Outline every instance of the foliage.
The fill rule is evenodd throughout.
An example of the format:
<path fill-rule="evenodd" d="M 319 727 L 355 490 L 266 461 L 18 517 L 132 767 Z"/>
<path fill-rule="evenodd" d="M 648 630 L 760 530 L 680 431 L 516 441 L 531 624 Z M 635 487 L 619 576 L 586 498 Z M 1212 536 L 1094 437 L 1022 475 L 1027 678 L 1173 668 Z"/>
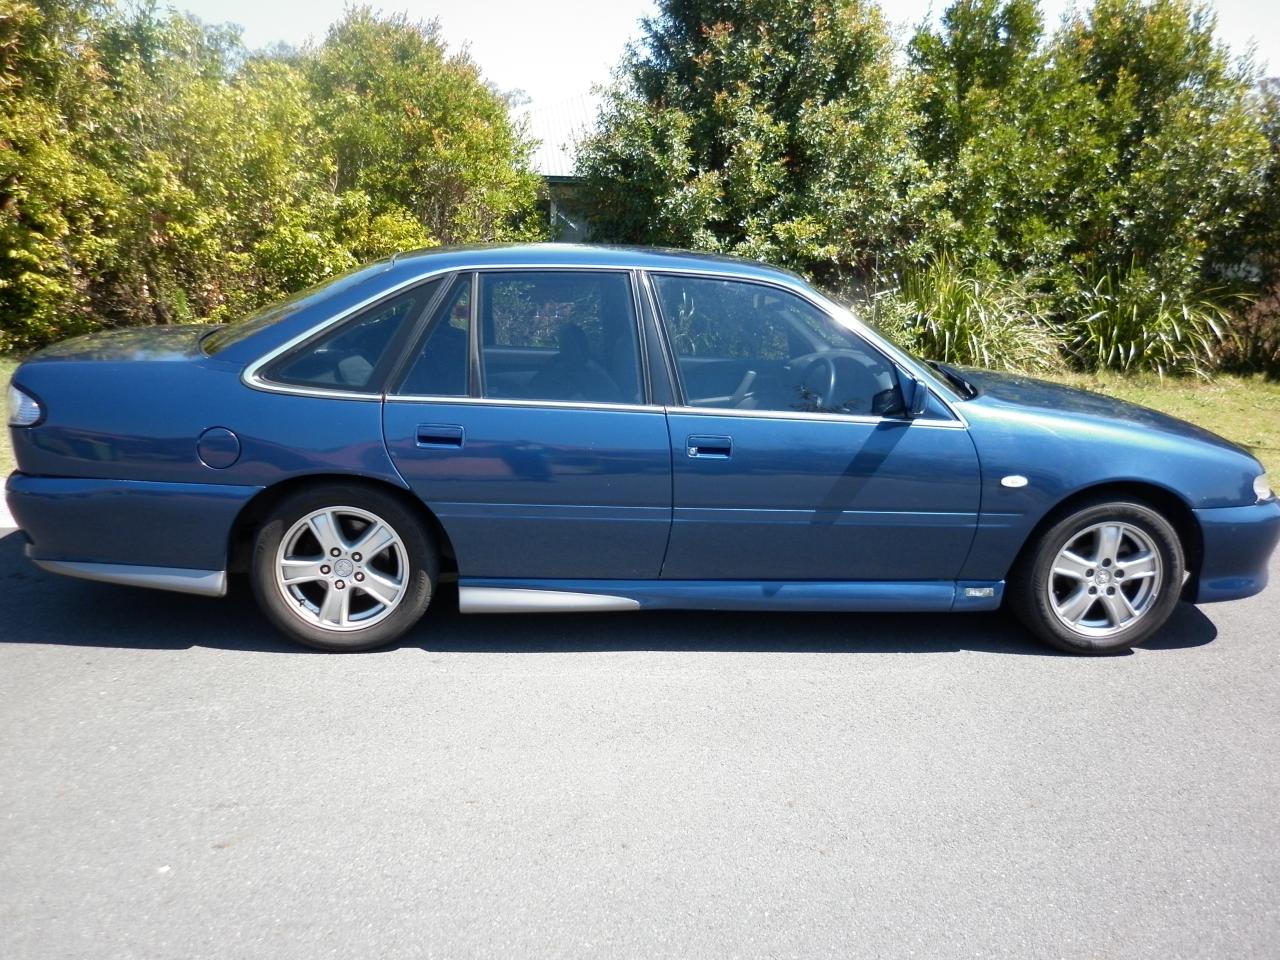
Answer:
<path fill-rule="evenodd" d="M 905 67 L 895 66 L 893 46 L 875 4 L 840 0 L 661 0 L 639 46 L 632 51 L 578 160 L 600 239 L 699 247 L 784 263 L 832 287 L 894 274 L 915 287 L 873 300 L 879 320 L 926 351 L 1038 367 L 1053 359 L 1054 329 L 1070 329 L 1078 363 L 1161 369 L 1205 369 L 1231 321 L 1221 308 L 1240 305 L 1223 288 L 1254 293 L 1280 260 L 1280 167 L 1275 102 L 1258 97 L 1251 64 L 1233 61 L 1214 35 L 1214 15 L 1196 0 L 1096 0 L 1071 12 L 1056 30 L 1047 31 L 1036 0 L 957 0 L 910 38 Z"/>
<path fill-rule="evenodd" d="M 928 358 L 957 364 L 1042 373 L 1059 366 L 1061 339 L 1049 319 L 1043 300 L 1022 282 L 992 268 L 978 272 L 965 269 L 953 257 L 941 256 L 918 268 L 908 269 L 899 288 L 870 299 L 870 321 L 906 348 Z"/>
<path fill-rule="evenodd" d="M 1261 198 L 1268 157 L 1248 67 L 1233 64 L 1214 36 L 1210 10 L 1187 0 L 1097 0 L 1089 9 L 1073 13 L 1052 37 L 1045 39 L 1034 0 L 959 0 L 947 9 L 940 30 L 921 29 L 912 40 L 911 51 L 927 122 L 918 127 L 918 146 L 940 182 L 941 216 L 951 216 L 950 243 L 967 256 L 991 257 L 1007 269 L 1055 271 L 1054 285 L 1068 290 L 1080 274 L 1122 270 L 1134 263 L 1179 297 L 1204 282 L 1205 254 L 1240 224 L 1246 211 Z"/>
<path fill-rule="evenodd" d="M 121 8 L 106 0 L 0 0 L 0 349 L 25 348 L 98 326 L 229 318 L 364 260 L 398 250 L 448 241 L 485 241 L 537 236 L 537 180 L 528 168 L 529 145 L 507 119 L 506 103 L 488 88 L 466 55 L 449 55 L 434 26 L 351 8 L 318 47 L 276 55 L 248 55 L 235 32 L 174 14 L 158 15 L 152 6 Z"/>
<path fill-rule="evenodd" d="M 1069 330 L 1071 351 L 1086 369 L 1107 368 L 1123 371 L 1142 371 L 1163 374 L 1206 374 L 1216 364 L 1220 348 L 1230 328 L 1232 302 L 1226 291 L 1205 288 L 1193 296 L 1178 296 L 1138 268 L 1132 267 L 1126 272 L 1108 271 L 1081 285 L 1080 289 L 1068 297 L 1065 307 L 1071 318 Z"/>
<path fill-rule="evenodd" d="M 865 0 L 666 0 L 644 25 L 644 40 L 632 49 L 618 85 L 609 92 L 597 132 L 582 144 L 578 164 L 597 237 L 605 240 L 684 245 L 769 260 L 830 280 L 852 272 L 865 272 L 915 241 L 922 175 L 909 139 L 913 118 L 907 88 L 895 74 L 893 41 L 878 6 Z"/>

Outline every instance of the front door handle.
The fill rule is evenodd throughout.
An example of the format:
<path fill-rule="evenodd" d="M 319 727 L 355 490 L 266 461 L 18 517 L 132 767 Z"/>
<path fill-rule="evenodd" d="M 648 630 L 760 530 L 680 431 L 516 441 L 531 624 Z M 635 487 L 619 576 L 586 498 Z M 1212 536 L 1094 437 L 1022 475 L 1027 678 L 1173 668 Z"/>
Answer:
<path fill-rule="evenodd" d="M 692 458 L 727 459 L 732 455 L 732 438 L 727 436 L 716 436 L 694 435 L 687 438 L 686 447 L 687 455 Z"/>
<path fill-rule="evenodd" d="M 463 447 L 464 437 L 463 427 L 459 425 L 441 424 L 419 424 L 416 429 L 416 442 L 419 447 L 436 447 L 459 448 Z"/>

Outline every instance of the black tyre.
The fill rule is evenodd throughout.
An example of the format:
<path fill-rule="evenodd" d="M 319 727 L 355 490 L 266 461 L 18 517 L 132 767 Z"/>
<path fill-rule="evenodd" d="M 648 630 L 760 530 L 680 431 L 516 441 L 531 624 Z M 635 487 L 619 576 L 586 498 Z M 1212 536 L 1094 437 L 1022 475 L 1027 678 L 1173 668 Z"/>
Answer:
<path fill-rule="evenodd" d="M 1159 512 L 1140 502 L 1104 501 L 1083 505 L 1058 521 L 1029 546 L 1009 580 L 1009 602 L 1014 613 L 1033 634 L 1060 650 L 1083 654 L 1104 654 L 1123 651 L 1146 640 L 1167 621 L 1179 599 L 1186 571 L 1183 547 L 1173 527 Z"/>
<path fill-rule="evenodd" d="M 438 574 L 438 552 L 417 516 L 393 494 L 362 485 L 328 484 L 289 496 L 280 502 L 258 531 L 253 549 L 250 578 L 256 599 L 269 621 L 291 638 L 308 646 L 331 651 L 360 651 L 391 643 L 414 625 L 429 605 Z"/>

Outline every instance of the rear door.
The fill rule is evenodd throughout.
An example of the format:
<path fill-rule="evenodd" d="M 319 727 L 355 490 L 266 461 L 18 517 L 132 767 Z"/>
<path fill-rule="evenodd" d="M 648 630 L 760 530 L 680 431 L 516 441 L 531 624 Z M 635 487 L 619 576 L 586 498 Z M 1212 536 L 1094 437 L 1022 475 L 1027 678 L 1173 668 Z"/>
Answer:
<path fill-rule="evenodd" d="M 626 270 L 545 270 L 480 271 L 456 277 L 427 326 L 383 409 L 386 444 L 401 475 L 439 518 L 456 550 L 460 575 L 465 578 L 582 579 L 647 579 L 658 577 L 671 523 L 671 455 L 664 410 L 651 404 L 643 370 L 633 278 Z"/>

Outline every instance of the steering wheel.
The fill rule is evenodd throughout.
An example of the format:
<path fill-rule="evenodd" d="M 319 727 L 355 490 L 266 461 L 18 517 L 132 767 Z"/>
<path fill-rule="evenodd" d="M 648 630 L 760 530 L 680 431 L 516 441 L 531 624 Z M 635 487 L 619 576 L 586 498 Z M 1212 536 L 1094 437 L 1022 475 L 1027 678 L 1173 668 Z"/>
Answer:
<path fill-rule="evenodd" d="M 802 388 L 807 386 L 811 373 L 816 369 L 825 368 L 822 379 L 826 382 L 820 386 L 820 410 L 831 411 L 835 409 L 838 373 L 833 357 L 828 352 L 815 352 L 795 358 L 788 364 L 789 368 L 798 372 Z"/>

